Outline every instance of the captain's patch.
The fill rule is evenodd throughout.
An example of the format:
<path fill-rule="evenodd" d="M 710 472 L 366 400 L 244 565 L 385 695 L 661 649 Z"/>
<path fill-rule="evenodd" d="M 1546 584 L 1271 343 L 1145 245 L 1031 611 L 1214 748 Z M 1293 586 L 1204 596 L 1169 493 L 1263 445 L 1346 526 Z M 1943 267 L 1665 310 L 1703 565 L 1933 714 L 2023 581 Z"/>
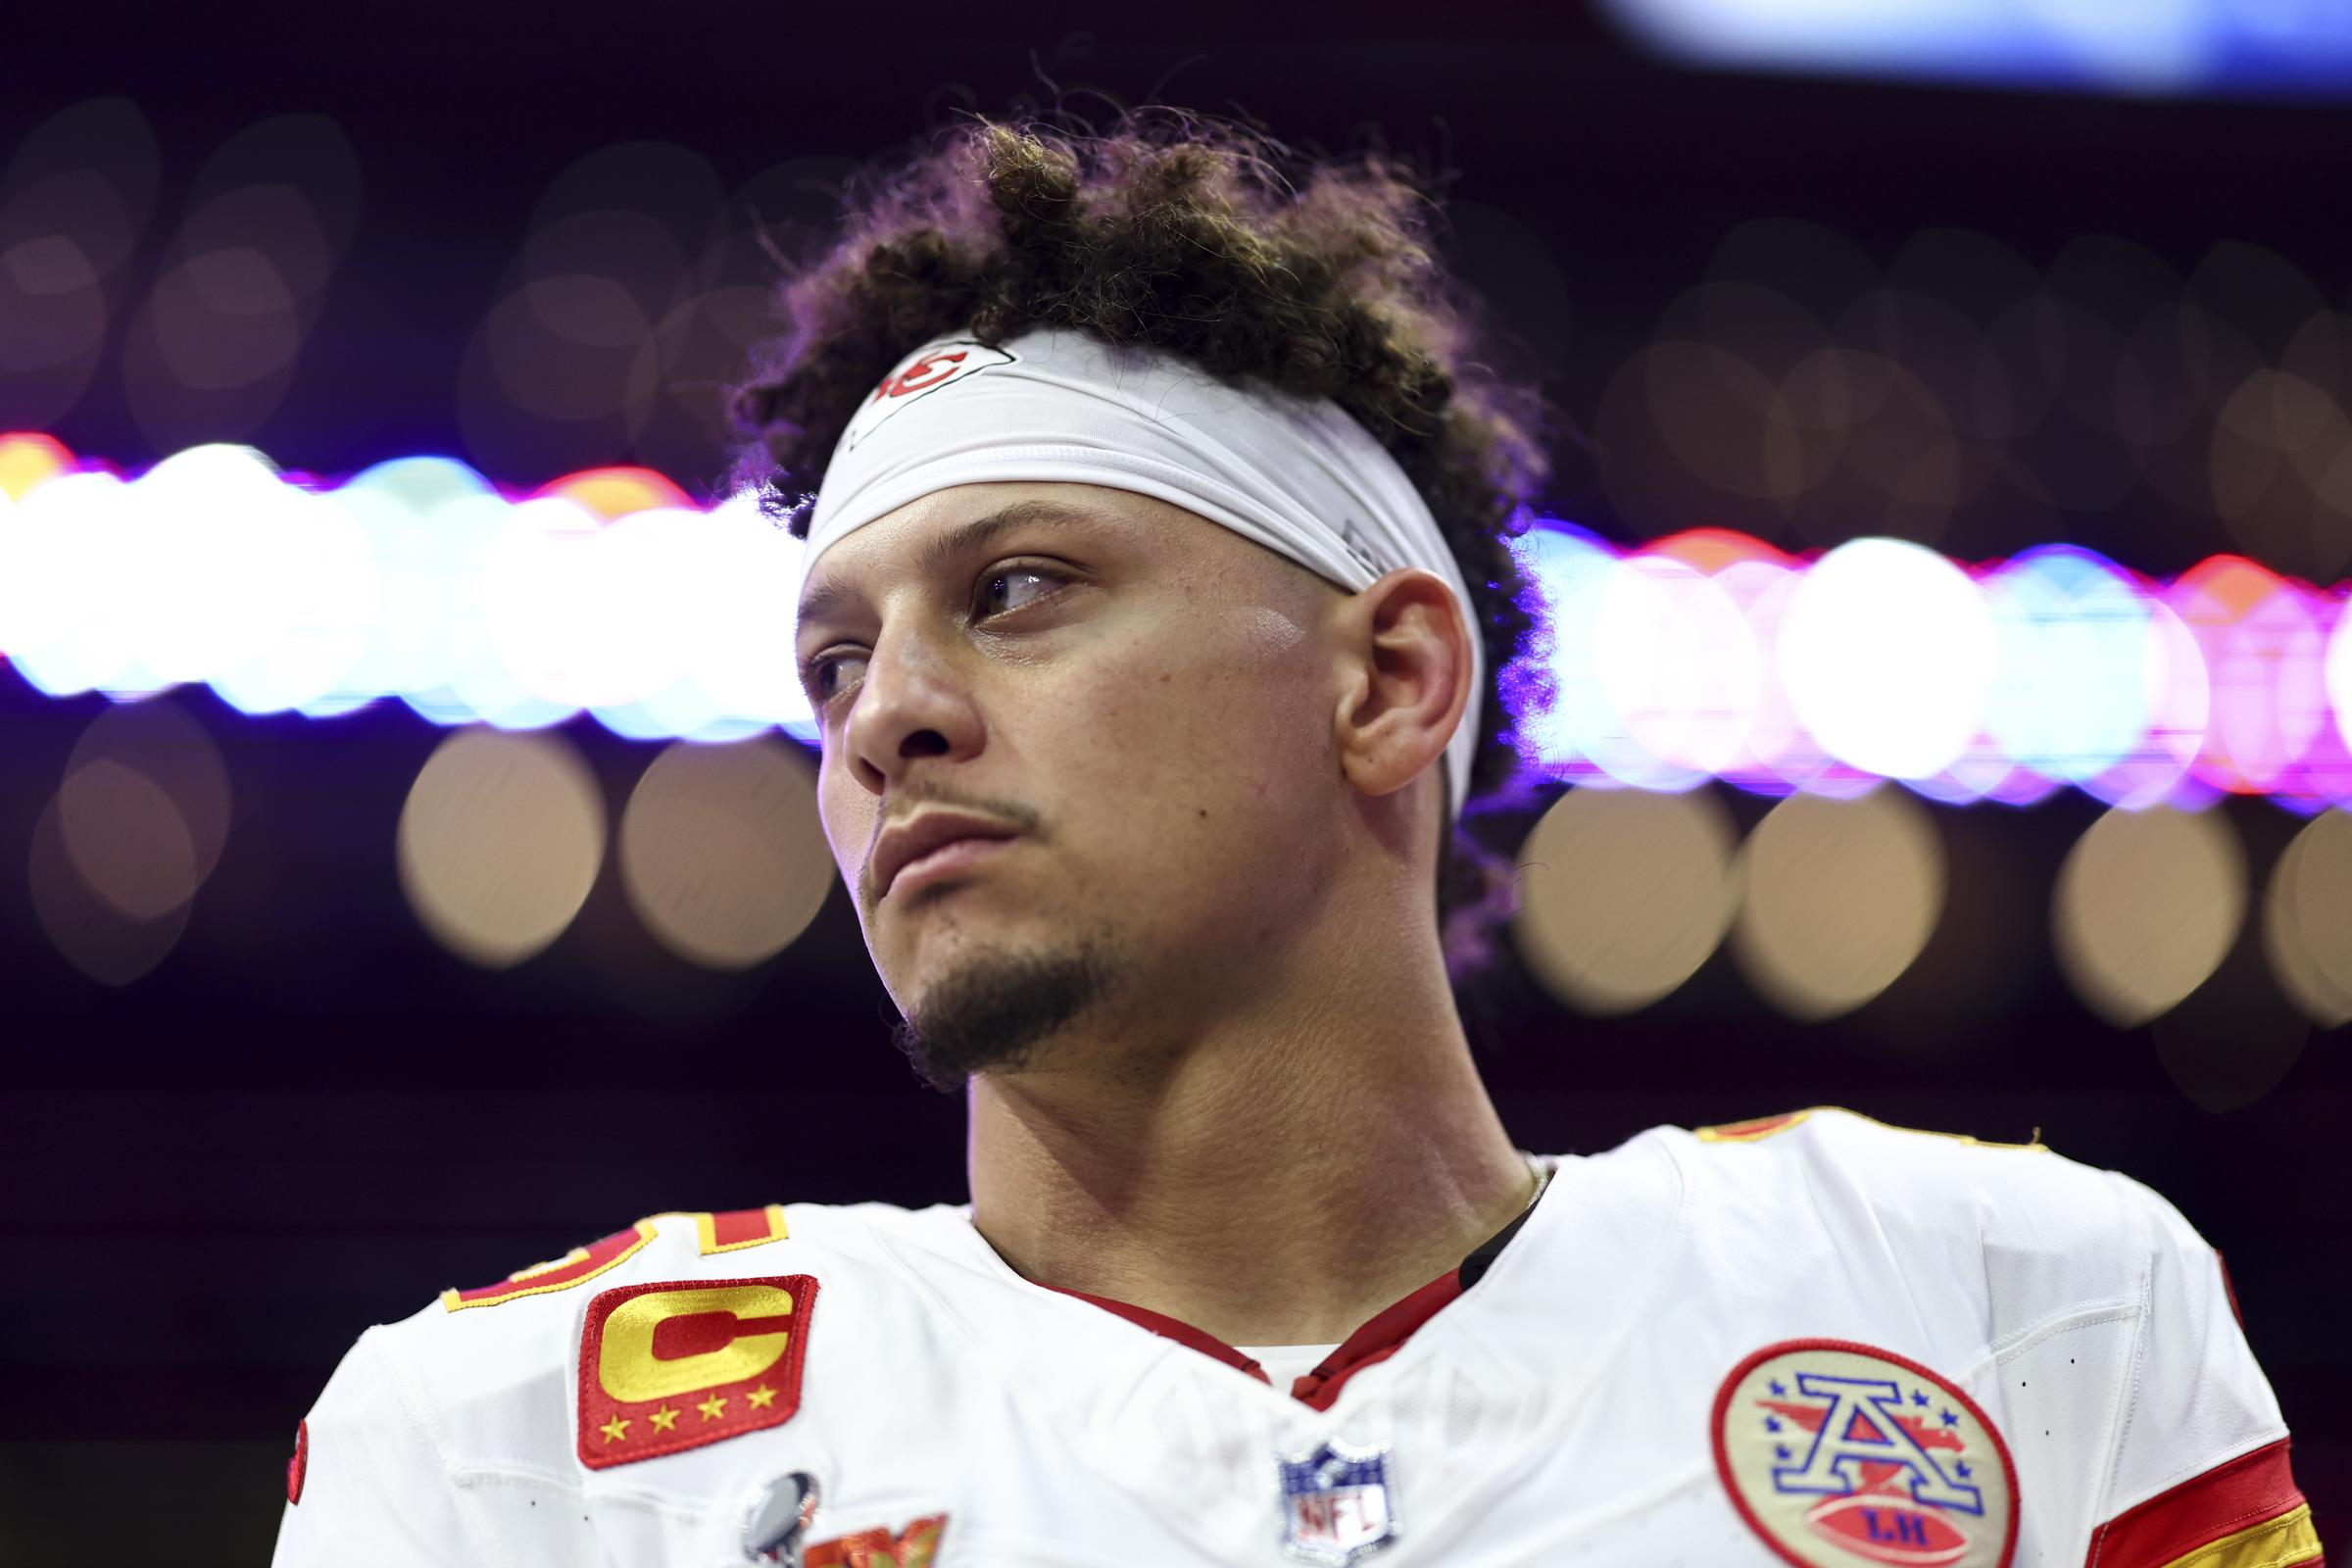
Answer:
<path fill-rule="evenodd" d="M 579 1361 L 577 1452 L 584 1465 L 599 1469 L 682 1451 L 784 1423 L 797 1409 L 816 1280 L 810 1275 L 752 1279 L 640 1284 L 609 1290 L 591 1299 L 586 1316 Z"/>
<path fill-rule="evenodd" d="M 1953 1384 L 1915 1361 L 1858 1343 L 1819 1340 L 1782 1343 L 1759 1349 L 1731 1371 L 1718 1392 L 1710 1422 L 1719 1476 L 1743 1518 L 1780 1556 L 1800 1568 L 1849 1568 L 1864 1562 L 1909 1568 L 2009 1568 L 2018 1532 L 2015 1467 L 1997 1431 L 1980 1407 Z"/>

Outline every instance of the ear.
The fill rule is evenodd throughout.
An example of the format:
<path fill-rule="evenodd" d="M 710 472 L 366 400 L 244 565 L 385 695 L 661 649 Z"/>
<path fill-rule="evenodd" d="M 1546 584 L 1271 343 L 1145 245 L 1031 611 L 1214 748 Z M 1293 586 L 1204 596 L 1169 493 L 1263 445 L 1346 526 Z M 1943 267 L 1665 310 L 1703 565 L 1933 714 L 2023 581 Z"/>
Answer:
<path fill-rule="evenodd" d="M 1455 596 L 1441 577 L 1425 569 L 1408 567 L 1392 571 L 1342 605 L 1340 626 L 1341 697 L 1334 722 L 1343 768 L 1351 784 L 1368 796 L 1386 795 L 1408 784 L 1442 757 L 1469 702 L 1472 667 L 1470 629 Z"/>

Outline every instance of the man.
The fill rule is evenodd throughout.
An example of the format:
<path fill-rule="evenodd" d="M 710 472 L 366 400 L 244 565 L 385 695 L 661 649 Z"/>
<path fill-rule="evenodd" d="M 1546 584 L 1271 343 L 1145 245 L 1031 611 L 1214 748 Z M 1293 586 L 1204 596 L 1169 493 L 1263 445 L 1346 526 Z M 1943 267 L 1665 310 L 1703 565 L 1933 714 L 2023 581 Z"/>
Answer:
<path fill-rule="evenodd" d="M 915 164 L 783 291 L 788 336 L 740 401 L 760 465 L 822 480 L 788 515 L 808 540 L 797 650 L 821 731 L 820 814 L 919 1073 L 969 1095 L 971 1204 L 664 1214 L 361 1338 L 301 1433 L 277 1561 L 335 1565 L 796 1562 L 813 1565 L 1399 1564 L 2307 1564 L 2320 1556 L 2273 1394 L 2244 1345 L 2215 1253 L 2153 1193 L 2041 1150 L 1909 1133 L 1830 1109 L 1698 1132 L 1657 1129 L 1605 1155 L 1537 1158 L 1514 1148 L 1478 1078 L 1454 1008 L 1442 917 L 1468 943 L 1454 821 L 1508 766 L 1497 686 L 1523 625 L 1503 533 L 1542 471 L 1509 391 L 1481 378 L 1468 316 L 1428 261 L 1410 185 L 1378 160 L 1284 187 L 1272 146 L 1183 117 L 1136 117 L 1102 139 L 979 124 Z"/>

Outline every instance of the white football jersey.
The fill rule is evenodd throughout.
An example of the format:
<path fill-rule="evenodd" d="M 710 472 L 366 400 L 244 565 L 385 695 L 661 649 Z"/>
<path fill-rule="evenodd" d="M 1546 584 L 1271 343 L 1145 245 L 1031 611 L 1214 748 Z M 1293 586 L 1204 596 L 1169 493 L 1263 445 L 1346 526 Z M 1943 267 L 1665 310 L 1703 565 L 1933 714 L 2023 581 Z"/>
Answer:
<path fill-rule="evenodd" d="M 2132 1180 L 2029 1148 L 1909 1132 L 1821 1109 L 1724 1129 L 1654 1129 L 1604 1154 L 1551 1158 L 1548 1186 L 1503 1245 L 1379 1316 L 1293 1388 L 1274 1386 L 1197 1331 L 1024 1281 L 993 1251 L 960 1207 L 788 1205 L 726 1215 L 662 1215 L 493 1287 L 457 1293 L 358 1340 L 303 1424 L 275 1561 L 278 1568 L 724 1568 L 757 1560 L 746 1533 L 763 1507 L 812 1482 L 816 1503 L 801 1547 L 808 1568 L 1277 1568 L 1296 1562 L 1399 1568 L 1937 1565 L 2316 1564 L 2318 1540 L 2288 1469 L 2280 1410 L 2240 1331 L 2217 1256 L 2167 1202 Z"/>

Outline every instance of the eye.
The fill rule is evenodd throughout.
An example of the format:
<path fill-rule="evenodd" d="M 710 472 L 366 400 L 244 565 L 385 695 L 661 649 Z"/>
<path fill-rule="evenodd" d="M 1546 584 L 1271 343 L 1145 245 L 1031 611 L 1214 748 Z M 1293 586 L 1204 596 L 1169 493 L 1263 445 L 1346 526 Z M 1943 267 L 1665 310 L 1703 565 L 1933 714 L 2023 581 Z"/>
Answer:
<path fill-rule="evenodd" d="M 864 656 L 855 653 L 819 655 L 802 662 L 799 669 L 801 682 L 812 707 L 820 710 L 829 706 L 840 689 L 834 681 L 840 665 L 846 662 L 860 661 Z"/>
<path fill-rule="evenodd" d="M 975 610 L 995 600 L 1001 594 L 1021 601 L 1007 604 L 1004 610 L 983 612 L 979 618 L 992 618 L 997 614 L 1008 613 L 1054 596 L 1053 592 L 1033 593 L 1020 600 L 1021 590 L 1014 586 L 1026 580 L 1066 586 L 1069 579 L 1056 572 L 1041 567 L 1016 565 L 994 571 L 980 580 L 975 597 Z"/>
<path fill-rule="evenodd" d="M 1042 567 L 1015 565 L 992 571 L 976 582 L 973 602 L 976 619 L 985 620 L 1012 613 L 1054 597 L 1072 580 L 1060 572 Z M 842 664 L 862 662 L 865 655 L 853 651 L 815 655 L 799 665 L 800 680 L 813 708 L 823 710 L 843 691 L 838 678 Z M 1046 592 L 1037 592 L 1031 584 L 1054 584 Z M 1000 609 L 986 608 L 1001 599 L 1012 601 Z"/>

